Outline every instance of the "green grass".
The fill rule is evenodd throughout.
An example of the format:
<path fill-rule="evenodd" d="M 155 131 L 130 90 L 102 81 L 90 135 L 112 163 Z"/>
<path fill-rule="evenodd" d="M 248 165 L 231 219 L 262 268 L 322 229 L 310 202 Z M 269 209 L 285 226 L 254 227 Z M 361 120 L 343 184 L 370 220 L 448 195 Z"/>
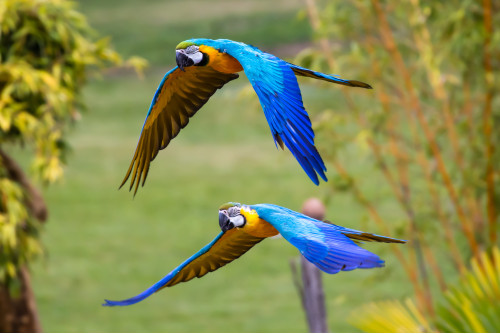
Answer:
<path fill-rule="evenodd" d="M 48 250 L 47 262 L 35 267 L 34 284 L 42 321 L 46 331 L 104 331 L 226 332 L 230 331 L 271 332 L 306 331 L 305 321 L 290 273 L 289 260 L 297 256 L 297 251 L 283 240 L 267 240 L 239 260 L 203 278 L 165 290 L 138 305 L 125 308 L 104 308 L 99 305 L 104 298 L 119 299 L 129 297 L 143 290 L 211 240 L 218 233 L 217 206 L 228 201 L 238 201 L 249 204 L 267 202 L 279 204 L 298 210 L 305 198 L 323 195 L 327 186 L 314 187 L 289 152 L 276 151 L 261 111 L 241 107 L 243 103 L 235 98 L 243 84 L 236 81 L 213 97 L 166 150 L 161 152 L 153 164 L 145 189 L 140 190 L 135 199 L 126 190 L 116 191 L 131 157 L 152 89 L 151 84 L 127 76 L 91 83 L 86 92 L 90 112 L 86 114 L 70 135 L 73 151 L 64 181 L 47 189 L 46 194 L 51 213 L 44 237 Z M 389 265 L 384 270 L 357 271 L 324 277 L 332 331 L 353 331 L 352 327 L 345 322 L 346 316 L 365 301 L 398 297 L 410 293 L 404 277 L 385 245 L 374 245 L 369 248 L 383 254 Z M 348 196 L 338 196 L 329 207 L 329 218 L 340 224 L 356 228 L 362 224 L 363 213 Z M 358 289 L 373 285 L 361 294 Z M 222 107 L 233 104 L 235 109 Z"/>
<path fill-rule="evenodd" d="M 312 196 L 321 196 L 328 191 L 328 184 L 314 186 L 290 153 L 276 150 L 262 111 L 251 107 L 257 105 L 256 98 L 241 98 L 240 93 L 247 81 L 244 77 L 230 84 L 212 98 L 173 142 L 154 161 L 145 187 L 134 197 L 125 189 L 117 190 L 131 159 L 151 97 L 166 68 L 155 66 L 142 81 L 129 73 L 90 82 L 84 93 L 88 111 L 70 132 L 69 139 L 73 149 L 64 180 L 44 191 L 51 212 L 43 238 L 49 256 L 33 267 L 33 283 L 44 331 L 53 332 L 307 332 L 306 322 L 291 276 L 289 261 L 298 256 L 298 251 L 282 239 L 266 240 L 237 261 L 207 276 L 162 291 L 137 305 L 123 308 L 105 308 L 100 306 L 104 298 L 121 299 L 134 295 L 151 285 L 215 237 L 218 232 L 217 207 L 224 202 L 237 201 L 248 204 L 269 202 L 299 210 L 304 200 Z M 295 26 L 295 13 L 301 2 L 267 8 L 268 1 L 239 1 L 244 11 L 230 5 L 230 1 L 216 1 L 217 5 L 207 6 L 205 1 L 151 1 L 137 9 L 132 1 L 87 1 L 82 2 L 82 8 L 97 29 L 113 36 L 115 45 L 124 53 L 142 55 L 160 64 L 169 60 L 175 43 L 189 37 L 214 37 L 216 30 L 203 31 L 208 27 L 221 27 L 220 36 L 244 40 L 259 45 L 272 45 L 273 39 L 289 42 L 303 41 L 305 32 Z M 350 313 L 367 301 L 395 298 L 410 295 L 411 289 L 401 269 L 386 245 L 368 245 L 369 249 L 381 254 L 387 262 L 386 269 L 363 270 L 323 276 L 327 298 L 330 330 L 338 332 L 356 330 L 345 321 Z M 366 215 L 350 196 L 338 192 L 328 207 L 328 218 L 339 224 L 355 228 L 365 228 Z M 321 89 L 305 85 L 301 80 L 306 105 L 312 117 L 324 107 L 333 104 L 341 112 L 348 112 L 337 87 Z M 376 194 L 382 181 L 373 176 L 371 165 L 361 164 L 357 158 L 347 156 L 348 167 L 366 172 L 368 189 Z M 328 177 L 334 178 L 333 166 L 328 166 Z"/>
<path fill-rule="evenodd" d="M 197 0 L 152 0 L 141 2 L 128 0 L 120 1 L 110 1 L 86 0 L 80 2 L 80 8 L 88 15 L 89 23 L 103 35 L 113 36 L 113 44 L 124 56 L 139 55 L 149 60 L 152 65 L 174 64 L 174 47 L 181 41 L 192 38 L 227 38 L 255 45 L 264 49 L 275 48 L 288 43 L 308 41 L 312 31 L 306 19 L 297 19 L 297 13 L 303 4 L 301 0 L 279 0 L 271 2 L 264 0 L 213 0 L 209 1 Z"/>

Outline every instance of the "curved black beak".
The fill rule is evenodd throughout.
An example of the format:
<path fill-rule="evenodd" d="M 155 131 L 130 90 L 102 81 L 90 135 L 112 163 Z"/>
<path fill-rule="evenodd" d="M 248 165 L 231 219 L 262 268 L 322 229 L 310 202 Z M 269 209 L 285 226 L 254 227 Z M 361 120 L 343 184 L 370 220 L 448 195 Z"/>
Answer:
<path fill-rule="evenodd" d="M 219 224 L 222 231 L 225 232 L 235 227 L 233 223 L 229 220 L 229 218 L 225 212 L 219 211 Z"/>
<path fill-rule="evenodd" d="M 183 71 L 185 71 L 184 68 L 185 67 L 191 66 L 194 65 L 194 61 L 186 55 L 186 54 L 179 50 L 177 50 L 176 53 L 176 62 L 179 68 Z"/>

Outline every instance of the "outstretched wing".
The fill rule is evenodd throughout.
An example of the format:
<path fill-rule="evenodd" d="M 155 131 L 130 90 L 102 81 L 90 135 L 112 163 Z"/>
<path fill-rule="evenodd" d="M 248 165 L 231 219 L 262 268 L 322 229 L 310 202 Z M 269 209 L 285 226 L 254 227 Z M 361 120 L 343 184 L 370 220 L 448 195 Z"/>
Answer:
<path fill-rule="evenodd" d="M 275 141 L 283 149 L 283 142 L 292 153 L 307 174 L 315 184 L 319 184 L 318 175 L 327 182 L 325 174 L 326 168 L 314 144 L 314 134 L 309 117 L 303 105 L 301 94 L 295 75 L 288 63 L 272 55 L 248 46 L 247 52 L 224 50 L 239 61 L 258 96 Z"/>
<path fill-rule="evenodd" d="M 298 213 L 290 214 L 291 210 L 277 206 L 268 204 L 251 205 L 252 209 L 256 210 L 260 218 L 268 222 L 276 228 L 284 238 L 297 248 L 309 261 L 325 272 L 332 274 L 342 271 L 352 270 L 358 268 L 371 268 L 384 266 L 384 261 L 374 254 L 360 247 L 346 236 L 343 232 L 343 227 L 319 221 Z M 351 235 L 358 231 L 347 229 Z"/>
<path fill-rule="evenodd" d="M 188 124 L 189 120 L 208 100 L 216 91 L 229 81 L 238 78 L 238 74 L 231 74 L 218 72 L 207 66 L 191 66 L 182 71 L 177 67 L 166 73 L 157 90 L 151 103 L 135 152 L 128 170 L 120 187 L 121 189 L 132 173 L 132 179 L 130 185 L 130 191 L 135 186 L 134 195 L 141 181 L 143 186 L 146 179 L 151 161 L 155 158 L 160 149 L 164 149 L 175 136 Z"/>
<path fill-rule="evenodd" d="M 210 272 L 214 271 L 238 258 L 255 245 L 264 239 L 252 236 L 237 228 L 233 228 L 225 232 L 221 232 L 215 239 L 168 274 L 148 289 L 136 296 L 122 301 L 117 301 L 105 300 L 104 306 L 124 306 L 134 304 L 146 298 L 155 292 L 163 288 L 172 286 L 182 282 L 186 282 L 196 277 L 201 277 Z"/>

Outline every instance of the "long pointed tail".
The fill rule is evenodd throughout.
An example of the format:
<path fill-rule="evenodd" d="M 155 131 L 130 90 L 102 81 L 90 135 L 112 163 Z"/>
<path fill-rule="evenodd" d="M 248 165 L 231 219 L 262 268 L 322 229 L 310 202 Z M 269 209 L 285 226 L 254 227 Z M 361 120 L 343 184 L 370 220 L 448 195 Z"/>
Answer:
<path fill-rule="evenodd" d="M 348 86 L 353 87 L 359 87 L 369 89 L 373 89 L 370 85 L 360 81 L 352 80 L 347 80 L 336 77 L 338 76 L 324 74 L 324 73 L 313 71 L 309 69 L 305 68 L 289 63 L 288 63 L 296 75 L 304 76 L 334 83 Z"/>
<path fill-rule="evenodd" d="M 334 224 L 328 220 L 324 220 L 324 222 L 336 226 L 337 231 L 350 238 L 359 241 L 375 242 L 392 243 L 399 243 L 403 244 L 407 242 L 406 240 L 398 239 L 365 232 L 347 228 Z"/>
<path fill-rule="evenodd" d="M 365 232 L 356 231 L 356 233 L 349 233 L 349 231 L 341 231 L 342 233 L 343 234 L 351 239 L 362 241 L 367 241 L 371 242 L 371 241 L 387 243 L 399 243 L 403 244 L 406 243 L 406 240 L 392 238 Z"/>

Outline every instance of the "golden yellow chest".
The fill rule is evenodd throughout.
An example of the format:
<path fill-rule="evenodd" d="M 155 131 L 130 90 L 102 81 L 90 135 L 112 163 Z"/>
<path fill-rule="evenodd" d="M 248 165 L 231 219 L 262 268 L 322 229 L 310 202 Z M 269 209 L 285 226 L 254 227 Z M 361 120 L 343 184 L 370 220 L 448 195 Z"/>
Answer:
<path fill-rule="evenodd" d="M 220 72 L 227 73 L 236 73 L 242 71 L 243 69 L 240 63 L 233 57 L 227 54 L 220 52 L 214 48 L 203 45 L 199 46 L 199 51 L 200 51 L 208 55 L 209 61 L 207 65 Z"/>
<path fill-rule="evenodd" d="M 243 214 L 246 219 L 246 223 L 241 229 L 247 233 L 253 236 L 260 237 L 271 237 L 276 235 L 280 233 L 270 224 L 266 221 L 259 218 L 257 213 L 253 210 L 246 210 L 242 209 L 240 212 Z"/>

